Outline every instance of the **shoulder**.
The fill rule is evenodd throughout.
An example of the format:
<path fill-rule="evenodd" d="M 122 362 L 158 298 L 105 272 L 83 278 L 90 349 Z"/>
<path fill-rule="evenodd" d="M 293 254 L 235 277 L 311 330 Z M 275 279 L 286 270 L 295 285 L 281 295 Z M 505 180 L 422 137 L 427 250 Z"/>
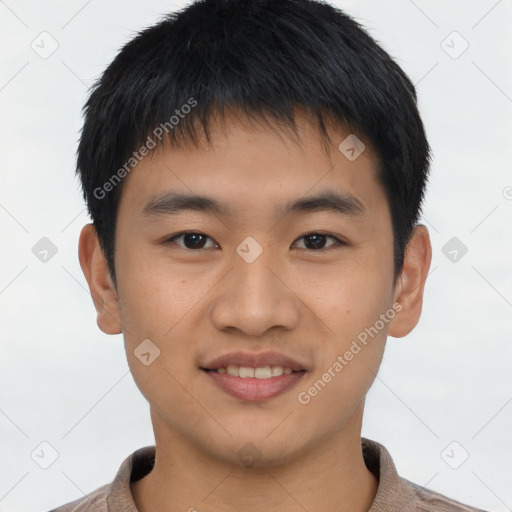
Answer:
<path fill-rule="evenodd" d="M 155 458 L 155 446 L 147 446 L 137 450 L 128 456 L 121 464 L 113 481 L 100 487 L 76 500 L 60 506 L 49 511 L 50 512 L 111 512 L 116 511 L 137 512 L 131 492 L 130 482 L 139 479 L 143 477 L 152 470 Z"/>
<path fill-rule="evenodd" d="M 452 499 L 437 492 L 421 486 L 400 477 L 402 486 L 409 491 L 406 493 L 413 497 L 414 506 L 413 510 L 420 512 L 487 512 L 481 509 L 472 507 Z"/>
<path fill-rule="evenodd" d="M 362 438 L 362 445 L 364 461 L 369 470 L 377 477 L 379 484 L 375 498 L 369 512 L 378 512 L 396 510 L 403 512 L 486 512 L 480 509 L 472 507 L 447 497 L 437 492 L 421 486 L 400 476 L 397 471 L 391 456 L 384 446 L 374 441 Z"/>
<path fill-rule="evenodd" d="M 110 491 L 113 484 L 109 483 L 102 486 L 88 494 L 78 499 L 53 509 L 50 512 L 109 512 L 107 506 L 106 498 Z"/>

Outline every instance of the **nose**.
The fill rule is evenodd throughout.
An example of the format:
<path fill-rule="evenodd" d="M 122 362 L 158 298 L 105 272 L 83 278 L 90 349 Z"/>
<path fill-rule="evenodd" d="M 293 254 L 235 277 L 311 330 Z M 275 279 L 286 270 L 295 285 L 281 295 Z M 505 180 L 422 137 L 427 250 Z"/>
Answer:
<path fill-rule="evenodd" d="M 278 262 L 270 247 L 265 247 L 259 256 L 253 261 L 244 258 L 242 253 L 234 253 L 232 259 L 232 267 L 223 280 L 223 285 L 214 300 L 210 311 L 213 324 L 219 330 L 236 330 L 248 336 L 261 337 L 266 331 L 276 328 L 292 330 L 297 326 L 300 316 L 301 301 L 293 291 L 293 285 L 287 281 L 286 261 Z"/>

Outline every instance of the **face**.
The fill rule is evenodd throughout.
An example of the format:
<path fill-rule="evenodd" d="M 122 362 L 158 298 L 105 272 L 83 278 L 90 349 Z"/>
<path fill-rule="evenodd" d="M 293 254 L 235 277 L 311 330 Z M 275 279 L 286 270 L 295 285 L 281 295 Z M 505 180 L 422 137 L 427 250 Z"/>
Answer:
<path fill-rule="evenodd" d="M 258 464 L 276 464 L 293 459 L 327 442 L 360 429 L 364 398 L 379 368 L 388 331 L 401 313 L 395 302 L 403 289 L 393 281 L 393 235 L 389 208 L 383 189 L 376 179 L 376 159 L 369 146 L 354 160 L 337 148 L 350 133 L 334 127 L 329 128 L 333 144 L 329 153 L 322 149 L 320 134 L 304 115 L 299 116 L 300 143 L 266 126 L 228 115 L 224 128 L 214 124 L 211 148 L 160 149 L 140 162 L 125 181 L 118 212 L 115 261 L 118 290 L 109 316 L 118 318 L 123 330 L 128 362 L 136 384 L 150 404 L 156 436 L 175 435 L 217 458 L 240 465 L 248 457 Z M 203 200 L 192 200 L 184 195 L 202 196 Z M 99 325 L 107 332 L 106 322 L 99 319 Z"/>

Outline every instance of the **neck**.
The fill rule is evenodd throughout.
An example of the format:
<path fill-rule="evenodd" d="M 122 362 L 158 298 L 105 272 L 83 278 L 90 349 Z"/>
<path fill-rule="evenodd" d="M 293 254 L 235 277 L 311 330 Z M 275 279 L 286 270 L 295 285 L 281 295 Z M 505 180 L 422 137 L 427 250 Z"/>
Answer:
<path fill-rule="evenodd" d="M 206 512 L 221 510 L 227 512 L 244 509 L 256 512 L 289 512 L 303 510 L 330 510 L 340 512 L 368 511 L 377 491 L 378 479 L 367 469 L 362 455 L 360 435 L 362 410 L 352 434 L 342 430 L 338 436 L 330 436 L 306 452 L 295 456 L 285 463 L 252 467 L 242 467 L 216 457 L 199 449 L 177 433 L 155 427 L 156 453 L 154 469 L 142 479 L 130 485 L 138 512 L 149 512 L 153 510 L 168 512 L 177 510 Z"/>

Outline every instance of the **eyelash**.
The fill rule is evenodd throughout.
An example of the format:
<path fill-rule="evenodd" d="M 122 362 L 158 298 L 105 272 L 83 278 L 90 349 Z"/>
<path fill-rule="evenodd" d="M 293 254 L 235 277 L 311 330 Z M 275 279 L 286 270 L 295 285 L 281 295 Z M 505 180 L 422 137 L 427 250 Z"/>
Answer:
<path fill-rule="evenodd" d="M 327 234 L 320 232 L 310 232 L 298 238 L 297 240 L 300 240 L 309 236 L 314 235 L 321 235 L 331 239 L 336 242 L 330 246 L 326 248 L 318 249 L 313 249 L 301 248 L 301 250 L 305 250 L 309 252 L 324 252 L 343 246 L 348 245 L 343 241 L 333 235 Z M 179 239 L 185 235 L 192 234 L 204 236 L 208 239 L 213 240 L 212 238 L 200 232 L 190 231 L 185 231 L 172 236 L 164 241 L 164 244 L 176 243 L 175 240 Z M 194 249 L 190 249 L 186 247 L 180 246 L 182 248 L 188 251 L 194 251 L 198 252 L 205 249 L 204 248 Z"/>

